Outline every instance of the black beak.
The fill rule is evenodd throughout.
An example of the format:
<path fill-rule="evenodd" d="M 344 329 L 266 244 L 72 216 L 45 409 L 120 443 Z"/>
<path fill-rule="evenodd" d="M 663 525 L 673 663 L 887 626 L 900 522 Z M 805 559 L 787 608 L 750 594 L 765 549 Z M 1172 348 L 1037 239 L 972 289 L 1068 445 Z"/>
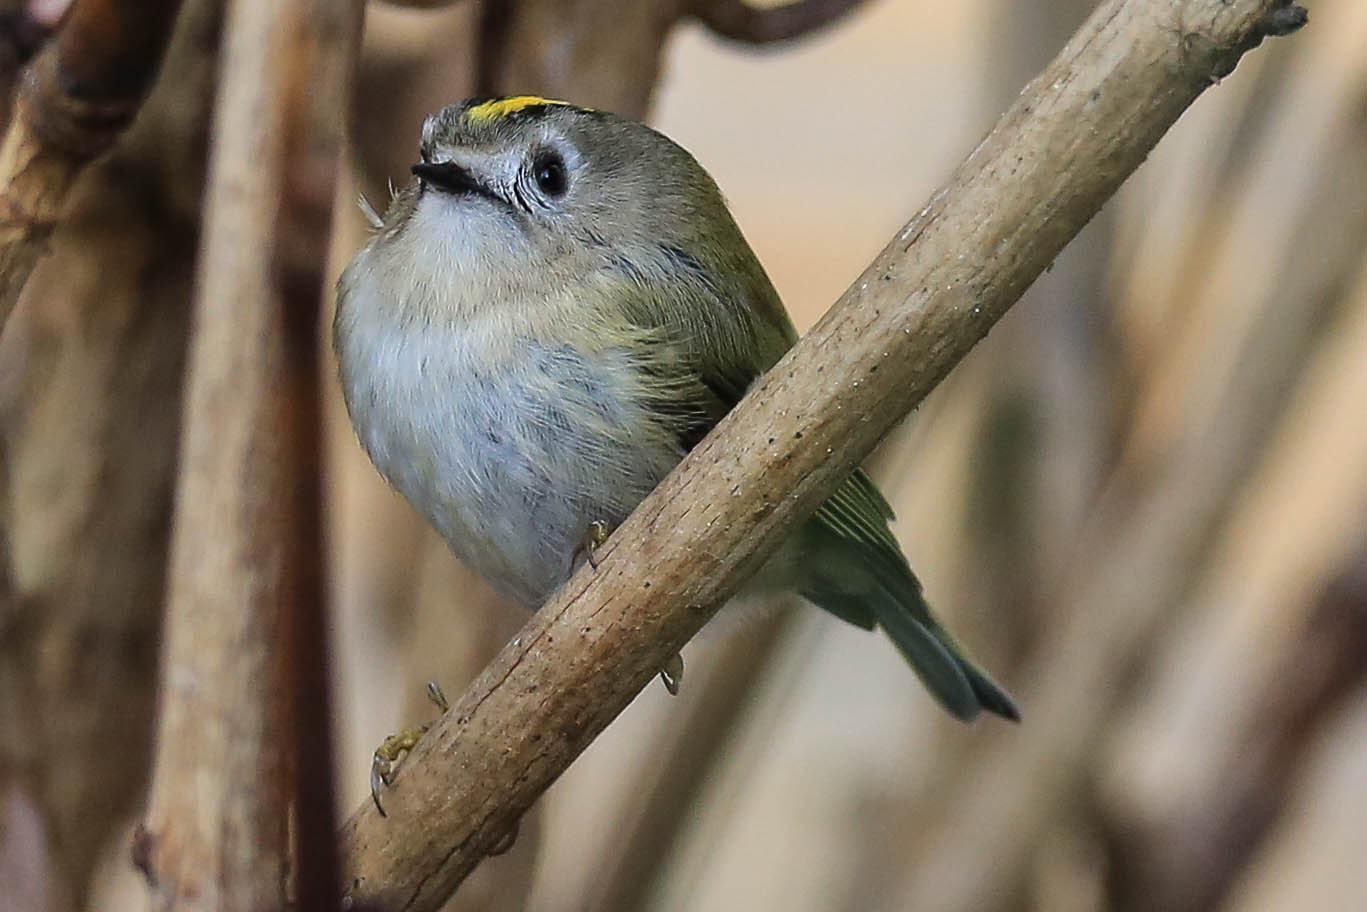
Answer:
<path fill-rule="evenodd" d="M 424 163 L 413 164 L 411 171 L 426 185 L 443 192 L 455 194 L 470 194 L 489 195 L 489 191 L 475 180 L 474 176 L 469 171 L 454 163 Z"/>

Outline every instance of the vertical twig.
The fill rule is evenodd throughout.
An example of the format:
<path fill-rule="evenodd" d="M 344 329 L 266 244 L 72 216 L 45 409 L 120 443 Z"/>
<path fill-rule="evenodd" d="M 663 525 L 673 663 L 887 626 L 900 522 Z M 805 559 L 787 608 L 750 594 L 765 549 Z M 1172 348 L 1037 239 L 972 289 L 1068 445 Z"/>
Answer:
<path fill-rule="evenodd" d="M 225 40 L 192 346 L 170 574 L 159 743 L 149 820 L 139 844 L 157 908 L 250 909 L 283 907 L 289 855 L 287 813 L 294 797 L 306 846 L 297 870 L 300 899 L 327 904 L 336 887 L 318 888 L 317 878 L 331 872 L 330 783 L 324 669 L 292 669 L 292 662 L 320 660 L 323 631 L 317 485 L 317 361 L 307 350 L 316 344 L 318 289 L 307 287 L 321 257 L 359 6 L 237 0 L 230 8 Z M 295 771 L 314 785 L 297 795 L 290 786 L 291 692 L 316 702 L 293 710 L 324 743 L 303 746 Z"/>
<path fill-rule="evenodd" d="M 304 27 L 293 35 L 289 80 L 282 88 L 290 108 L 285 146 L 284 191 L 277 229 L 280 239 L 275 265 L 285 320 L 285 356 L 291 374 L 287 389 L 295 466 L 294 572 L 297 583 L 290 664 L 294 696 L 295 863 L 297 902 L 301 909 L 335 909 L 338 905 L 337 817 L 334 802 L 330 641 L 332 633 L 325 596 L 322 503 L 322 418 L 319 319 L 322 313 L 328 243 L 331 234 L 333 191 L 350 108 L 352 78 L 361 34 L 361 0 L 307 0 Z"/>
<path fill-rule="evenodd" d="M 285 902 L 288 794 L 286 779 L 285 668 L 289 479 L 285 421 L 279 391 L 289 376 L 283 342 L 282 309 L 271 280 L 277 201 L 281 193 L 286 104 L 276 87 L 288 65 L 285 55 L 300 12 L 297 3 L 263 4 L 239 1 L 230 5 L 223 49 L 187 390 L 172 545 L 157 754 L 147 828 L 139 840 L 140 856 L 149 876 L 155 909 L 221 909 L 280 908 Z"/>
<path fill-rule="evenodd" d="M 302 27 L 291 36 L 290 68 L 280 89 L 287 103 L 282 199 L 276 226 L 278 239 L 274 267 L 284 319 L 284 347 L 288 378 L 284 388 L 295 484 L 289 540 L 294 588 L 289 665 L 292 676 L 296 902 L 301 909 L 335 909 L 339 906 L 332 718 L 329 649 L 332 632 L 326 602 L 322 507 L 322 439 L 320 325 L 336 175 L 350 109 L 351 87 L 360 38 L 362 14 L 361 0 L 306 0 Z"/>

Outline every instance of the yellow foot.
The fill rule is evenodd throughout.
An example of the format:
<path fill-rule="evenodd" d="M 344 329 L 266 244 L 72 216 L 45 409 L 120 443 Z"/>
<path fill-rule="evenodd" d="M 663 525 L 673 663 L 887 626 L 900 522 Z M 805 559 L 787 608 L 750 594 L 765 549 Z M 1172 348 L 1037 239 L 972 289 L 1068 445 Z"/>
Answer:
<path fill-rule="evenodd" d="M 421 738 L 432 726 L 435 720 L 405 729 L 384 739 L 373 755 L 370 782 L 372 798 L 381 816 L 387 816 L 380 800 L 380 792 L 391 784 L 395 771 L 402 760 L 416 745 Z M 449 705 L 437 682 L 428 681 L 426 691 L 428 698 L 443 713 L 449 710 Z"/>
<path fill-rule="evenodd" d="M 595 520 L 589 523 L 580 542 L 575 549 L 571 557 L 571 571 L 577 568 L 579 559 L 583 556 L 594 570 L 598 570 L 598 565 L 595 555 L 596 550 L 604 544 L 609 536 L 611 531 L 606 523 L 600 520 Z"/>
<path fill-rule="evenodd" d="M 662 682 L 671 696 L 678 696 L 684 672 L 684 664 L 681 654 L 676 654 L 661 668 L 660 675 Z"/>

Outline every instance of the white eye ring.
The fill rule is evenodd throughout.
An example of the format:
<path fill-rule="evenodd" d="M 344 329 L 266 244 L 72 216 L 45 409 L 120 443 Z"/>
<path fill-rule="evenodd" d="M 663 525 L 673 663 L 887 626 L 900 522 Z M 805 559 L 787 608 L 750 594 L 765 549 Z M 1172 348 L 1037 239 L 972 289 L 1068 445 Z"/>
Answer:
<path fill-rule="evenodd" d="M 546 196 L 553 199 L 561 198 L 568 191 L 569 183 L 568 170 L 563 158 L 556 150 L 544 149 L 536 153 L 531 166 L 531 176 L 539 190 Z"/>

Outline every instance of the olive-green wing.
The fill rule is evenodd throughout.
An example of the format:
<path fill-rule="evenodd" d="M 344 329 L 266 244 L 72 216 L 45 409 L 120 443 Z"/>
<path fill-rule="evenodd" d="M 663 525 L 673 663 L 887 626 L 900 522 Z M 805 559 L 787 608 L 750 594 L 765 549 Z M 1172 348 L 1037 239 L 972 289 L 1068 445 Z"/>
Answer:
<path fill-rule="evenodd" d="M 627 265 L 624 303 L 628 316 L 662 348 L 654 369 L 661 374 L 660 389 L 672 391 L 673 398 L 662 397 L 661 410 L 672 411 L 680 448 L 690 451 L 796 341 L 796 332 L 767 278 L 746 248 L 725 268 L 711 268 L 677 248 L 662 246 L 658 254 Z M 917 581 L 889 527 L 894 511 L 863 470 L 855 469 L 816 512 L 801 534 L 808 549 L 795 589 L 814 603 L 847 621 L 867 629 L 882 626 L 929 689 L 952 714 L 966 720 L 984 708 L 1011 719 L 1018 715 L 1010 698 L 969 662 L 930 612 Z"/>
<path fill-rule="evenodd" d="M 665 347 L 658 370 L 681 374 L 662 380 L 662 387 L 681 394 L 684 402 L 676 402 L 679 441 L 684 450 L 691 450 L 740 400 L 752 384 L 797 341 L 797 333 L 769 279 L 740 238 L 724 249 L 727 262 L 711 267 L 680 248 L 665 244 L 630 261 L 618 255 L 614 267 L 622 281 L 623 306 L 632 320 Z M 856 545 L 890 569 L 907 568 L 899 546 L 888 527 L 893 511 L 868 476 L 858 468 L 817 511 L 813 520 Z"/>

